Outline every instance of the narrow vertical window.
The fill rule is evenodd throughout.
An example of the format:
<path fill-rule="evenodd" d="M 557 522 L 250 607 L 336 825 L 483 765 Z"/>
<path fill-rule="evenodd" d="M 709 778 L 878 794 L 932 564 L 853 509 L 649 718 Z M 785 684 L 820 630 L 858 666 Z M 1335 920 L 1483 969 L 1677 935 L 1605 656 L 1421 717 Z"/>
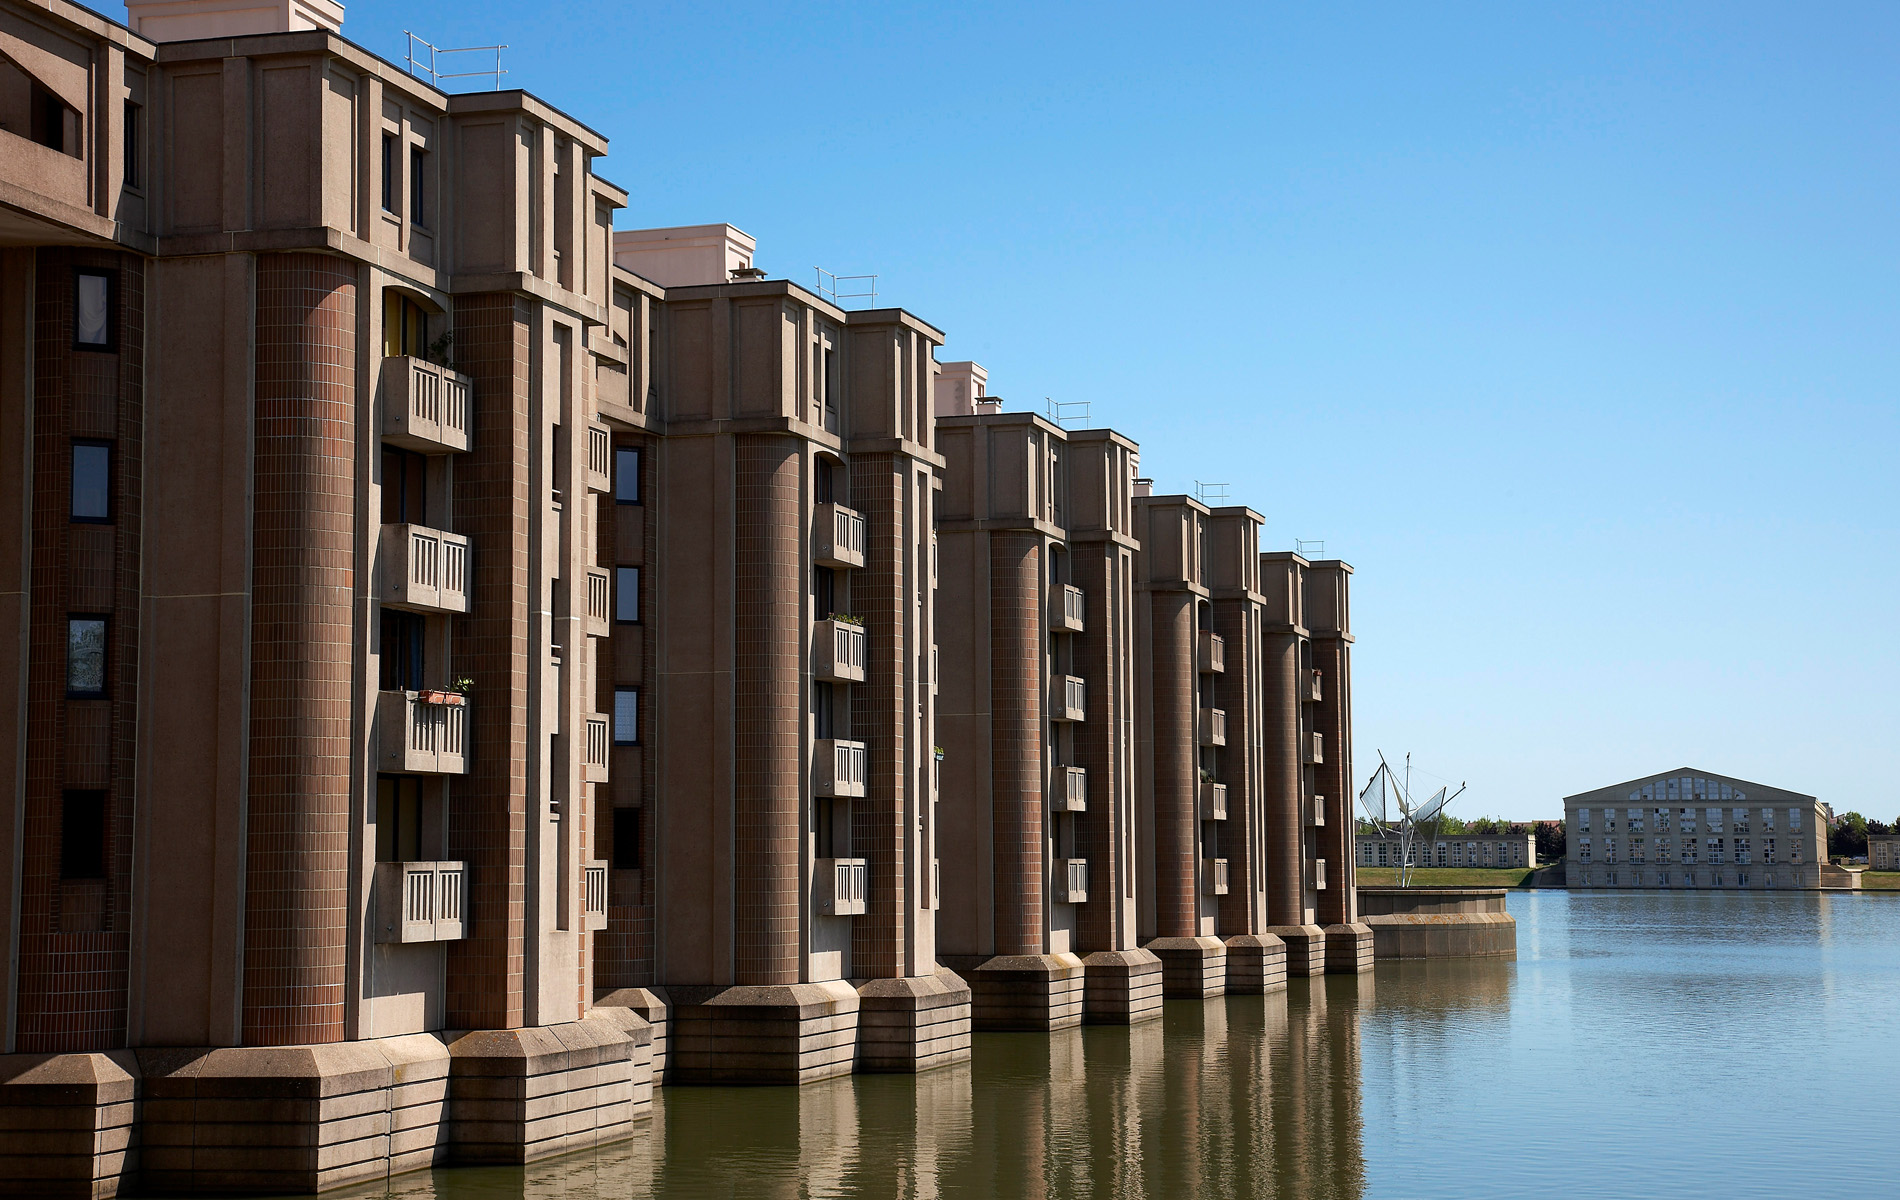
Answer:
<path fill-rule="evenodd" d="M 103 698 L 106 688 L 107 620 L 104 616 L 75 616 L 69 617 L 67 657 L 67 696 L 76 699 Z"/>
<path fill-rule="evenodd" d="M 409 180 L 410 216 L 412 223 L 421 226 L 427 226 L 425 199 L 426 161 L 425 152 L 421 147 L 411 145 L 409 157 Z"/>
<path fill-rule="evenodd" d="M 400 165 L 398 150 L 398 137 L 392 133 L 384 132 L 382 142 L 382 207 L 387 213 L 398 214 L 398 184 Z"/>
<path fill-rule="evenodd" d="M 616 688 L 614 693 L 613 736 L 615 745 L 639 745 L 639 691 L 635 688 Z"/>
<path fill-rule="evenodd" d="M 73 322 L 75 349 L 113 351 L 115 332 L 113 318 L 114 283 L 113 272 L 81 268 L 76 271 Z"/>
<path fill-rule="evenodd" d="M 101 790 L 66 790 L 62 798 L 60 859 L 60 875 L 61 879 L 88 880 L 105 878 L 106 793 Z"/>
<path fill-rule="evenodd" d="M 623 623 L 637 623 L 640 619 L 640 598 L 639 593 L 640 567 L 622 566 L 615 569 L 615 621 Z"/>
<path fill-rule="evenodd" d="M 640 817 L 641 809 L 620 807 L 613 809 L 612 841 L 613 849 L 613 865 L 616 870 L 639 870 L 642 865 L 642 851 Z"/>
<path fill-rule="evenodd" d="M 641 492 L 641 448 L 623 446 L 615 449 L 615 498 L 617 503 L 638 505 L 642 503 Z"/>
<path fill-rule="evenodd" d="M 376 854 L 378 862 L 412 862 L 422 858 L 421 839 L 421 779 L 409 776 L 379 776 L 376 809 Z"/>
<path fill-rule="evenodd" d="M 142 106 L 129 100 L 124 103 L 124 116 L 122 133 L 123 143 L 123 181 L 125 186 L 135 188 L 143 187 L 142 170 L 142 141 L 143 137 Z"/>
<path fill-rule="evenodd" d="M 111 467 L 111 448 L 109 443 L 94 441 L 75 441 L 71 446 L 72 471 L 70 495 L 70 519 L 75 522 L 104 523 L 111 519 L 110 491 Z"/>
<path fill-rule="evenodd" d="M 425 650 L 426 618 L 418 614 L 385 608 L 381 610 L 380 649 L 380 689 L 387 691 L 418 691 L 424 687 L 426 660 Z"/>

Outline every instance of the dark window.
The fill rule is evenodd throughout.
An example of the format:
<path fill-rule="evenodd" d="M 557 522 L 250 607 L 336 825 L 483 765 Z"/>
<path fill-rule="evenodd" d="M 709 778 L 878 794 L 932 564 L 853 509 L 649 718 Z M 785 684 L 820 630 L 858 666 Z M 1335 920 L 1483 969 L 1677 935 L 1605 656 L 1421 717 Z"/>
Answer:
<path fill-rule="evenodd" d="M 833 463 L 828 459 L 822 457 L 817 460 L 815 486 L 815 498 L 817 503 L 828 503 L 834 501 L 836 489 Z"/>
<path fill-rule="evenodd" d="M 620 504 L 641 504 L 641 450 L 636 447 L 617 447 L 615 453 L 615 499 Z"/>
<path fill-rule="evenodd" d="M 384 608 L 381 614 L 381 690 L 420 690 L 424 687 L 426 621 L 422 615 Z"/>
<path fill-rule="evenodd" d="M 410 175 L 409 179 L 410 199 L 410 215 L 412 223 L 427 226 L 424 188 L 425 174 L 425 151 L 417 146 L 411 146 L 409 155 Z"/>
<path fill-rule="evenodd" d="M 69 617 L 67 660 L 67 694 L 69 698 L 103 698 L 106 688 L 107 644 L 107 618 L 103 616 L 76 616 Z"/>
<path fill-rule="evenodd" d="M 814 618 L 822 620 L 830 617 L 836 612 L 836 574 L 830 567 L 814 566 L 812 577 L 812 591 Z"/>
<path fill-rule="evenodd" d="M 380 862 L 413 862 L 421 859 L 421 779 L 409 776 L 379 776 L 377 781 L 376 834 L 376 860 Z"/>
<path fill-rule="evenodd" d="M 410 524 L 427 525 L 426 484 L 427 458 L 419 453 L 386 446 L 383 451 L 382 520 L 383 524 Z"/>
<path fill-rule="evenodd" d="M 616 688 L 614 693 L 613 740 L 616 745 L 639 745 L 639 691 L 635 688 Z"/>
<path fill-rule="evenodd" d="M 813 682 L 812 687 L 812 712 L 815 738 L 830 739 L 837 737 L 833 686 L 827 682 Z"/>
<path fill-rule="evenodd" d="M 641 809 L 621 807 L 613 809 L 612 839 L 613 843 L 612 858 L 613 867 L 618 870 L 636 870 L 642 868 Z"/>
<path fill-rule="evenodd" d="M 67 118 L 71 111 L 61 98 L 36 80 L 32 80 L 29 85 L 31 137 L 34 142 L 55 150 L 70 153 L 77 147 L 69 148 L 67 142 L 68 126 L 74 123 Z"/>
<path fill-rule="evenodd" d="M 76 349 L 111 352 L 116 349 L 116 323 L 115 319 L 116 281 L 115 272 L 81 267 L 75 271 L 75 288 L 73 322 L 73 344 Z"/>
<path fill-rule="evenodd" d="M 68 790 L 63 793 L 60 854 L 60 878 L 65 879 L 105 879 L 106 792 L 99 790 Z"/>
<path fill-rule="evenodd" d="M 385 356 L 424 356 L 428 346 L 427 329 L 428 313 L 419 303 L 391 289 L 385 291 Z"/>
<path fill-rule="evenodd" d="M 398 181 L 400 164 L 398 154 L 398 139 L 395 134 L 384 132 L 382 143 L 382 208 L 389 213 L 398 213 Z"/>
<path fill-rule="evenodd" d="M 111 517 L 111 447 L 109 443 L 94 441 L 75 441 L 71 446 L 72 470 L 70 497 L 70 519 L 77 522 L 98 523 L 108 522 Z"/>
<path fill-rule="evenodd" d="M 143 135 L 142 106 L 129 100 L 124 104 L 123 151 L 123 163 L 124 185 L 136 188 L 142 186 L 142 141 Z"/>
<path fill-rule="evenodd" d="M 640 567 L 622 566 L 615 569 L 615 621 L 623 623 L 637 623 L 640 619 Z"/>

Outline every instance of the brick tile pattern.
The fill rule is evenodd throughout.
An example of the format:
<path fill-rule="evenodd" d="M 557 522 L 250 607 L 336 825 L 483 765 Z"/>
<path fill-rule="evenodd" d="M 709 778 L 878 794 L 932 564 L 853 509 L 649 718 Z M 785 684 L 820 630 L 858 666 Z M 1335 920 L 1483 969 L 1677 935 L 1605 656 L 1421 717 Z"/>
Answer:
<path fill-rule="evenodd" d="M 1198 937 L 1197 884 L 1199 848 L 1197 809 L 1199 774 L 1196 728 L 1196 645 L 1192 598 L 1187 592 L 1146 592 L 1152 608 L 1154 839 L 1156 937 Z"/>
<path fill-rule="evenodd" d="M 750 434 L 735 437 L 734 609 L 739 613 L 734 639 L 734 979 L 741 985 L 798 983 L 804 891 L 801 875 L 801 783 L 810 769 L 802 733 L 805 705 L 802 678 L 806 634 L 802 618 L 805 530 L 809 514 L 801 496 L 801 464 L 797 441 L 780 435 Z"/>
<path fill-rule="evenodd" d="M 1312 643 L 1313 664 L 1322 674 L 1322 700 L 1314 706 L 1314 729 L 1322 735 L 1325 762 L 1315 768 L 1315 790 L 1327 800 L 1326 825 L 1317 838 L 1317 856 L 1327 860 L 1327 889 L 1318 893 L 1317 920 L 1323 926 L 1357 921 L 1354 879 L 1351 743 L 1349 643 L 1338 637 L 1315 636 Z"/>
<path fill-rule="evenodd" d="M 1129 785 L 1124 775 L 1122 721 L 1131 700 L 1120 693 L 1115 647 L 1124 635 L 1114 627 L 1115 620 L 1130 611 L 1129 575 L 1114 572 L 1115 557 L 1123 552 L 1118 546 L 1097 544 L 1073 546 L 1070 559 L 1073 582 L 1084 592 L 1085 611 L 1084 632 L 1073 637 L 1076 668 L 1087 683 L 1086 719 L 1075 731 L 1076 761 L 1088 771 L 1088 809 L 1076 817 L 1077 852 L 1089 863 L 1091 902 L 1078 908 L 1079 952 L 1132 948 L 1132 932 L 1122 927 L 1123 864 L 1117 852 L 1126 834 L 1117 798 Z M 1112 593 L 1118 582 L 1121 595 Z"/>
<path fill-rule="evenodd" d="M 901 975 L 908 906 L 905 881 L 910 868 L 905 811 L 907 798 L 906 738 L 912 701 L 906 669 L 910 659 L 905 551 L 909 523 L 905 493 L 907 460 L 891 454 L 862 454 L 852 457 L 852 504 L 866 519 L 866 566 L 854 574 L 850 584 L 852 610 L 866 620 L 867 670 L 865 682 L 853 686 L 853 729 L 868 747 L 867 797 L 853 803 L 853 853 L 866 859 L 869 876 L 866 913 L 853 919 L 852 977 L 885 978 Z"/>
<path fill-rule="evenodd" d="M 450 784 L 447 827 L 450 857 L 469 863 L 468 937 L 449 945 L 446 1020 L 449 1028 L 498 1029 L 519 1027 L 524 1020 L 529 629 L 530 596 L 528 435 L 532 320 L 531 301 L 511 294 L 495 293 L 457 298 L 455 340 L 457 368 L 473 380 L 472 445 L 455 463 L 454 508 L 458 530 L 471 539 L 470 611 L 457 620 L 455 673 L 473 679 L 468 775 Z"/>
<path fill-rule="evenodd" d="M 991 721 L 994 954 L 1003 956 L 1041 954 L 1045 947 L 1043 746 L 1047 699 L 1044 694 L 1042 543 L 1038 534 L 998 531 L 990 537 L 991 577 L 990 632 L 993 664 Z"/>
<path fill-rule="evenodd" d="M 356 271 L 342 259 L 312 254 L 272 254 L 257 259 L 251 668 L 243 1036 L 249 1046 L 338 1042 L 343 1036 L 350 843 L 356 418 Z"/>
<path fill-rule="evenodd" d="M 31 501 L 31 567 L 22 856 L 20 862 L 17 1049 L 22 1052 L 101 1051 L 125 1046 L 139 617 L 139 562 L 143 431 L 144 269 L 142 259 L 109 251 L 50 248 L 37 253 L 34 307 L 34 480 Z M 60 880 L 62 792 L 69 787 L 107 790 L 106 877 L 102 880 Z M 113 522 L 107 526 L 70 524 L 70 438 L 106 438 L 114 441 Z M 111 617 L 106 700 L 68 700 L 65 696 L 67 614 L 73 611 L 104 612 Z M 116 353 L 73 350 L 74 267 L 118 270 Z"/>
<path fill-rule="evenodd" d="M 1258 932 L 1254 924 L 1256 890 L 1265 864 L 1255 861 L 1259 837 L 1260 798 L 1255 783 L 1259 775 L 1257 742 L 1262 714 L 1252 665 L 1257 649 L 1251 643 L 1256 602 L 1236 596 L 1211 601 L 1213 631 L 1225 640 L 1225 672 L 1214 676 L 1216 704 L 1227 713 L 1228 744 L 1217 752 L 1220 768 L 1218 778 L 1227 785 L 1227 819 L 1219 833 L 1221 853 L 1229 862 L 1230 891 L 1218 899 L 1218 934 L 1225 936 Z"/>
<path fill-rule="evenodd" d="M 1263 804 L 1267 861 L 1268 924 L 1277 928 L 1305 924 L 1304 857 L 1304 822 L 1300 807 L 1302 800 L 1302 769 L 1298 745 L 1300 705 L 1296 691 L 1300 641 L 1294 633 L 1267 632 L 1262 635 L 1261 659 L 1265 796 Z"/>

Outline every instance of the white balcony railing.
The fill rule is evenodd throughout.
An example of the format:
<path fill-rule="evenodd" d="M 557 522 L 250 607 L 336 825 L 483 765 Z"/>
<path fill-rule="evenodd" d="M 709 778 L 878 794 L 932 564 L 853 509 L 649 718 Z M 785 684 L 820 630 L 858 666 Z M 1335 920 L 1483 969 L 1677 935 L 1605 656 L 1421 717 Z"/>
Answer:
<path fill-rule="evenodd" d="M 1225 669 L 1224 638 L 1208 630 L 1201 630 L 1199 636 L 1199 667 L 1202 672 L 1223 673 Z"/>
<path fill-rule="evenodd" d="M 1062 675 L 1053 677 L 1051 691 L 1051 716 L 1053 720 L 1064 722 L 1079 722 L 1085 720 L 1086 688 L 1084 680 L 1075 676 Z"/>
<path fill-rule="evenodd" d="M 1306 825 L 1316 827 L 1322 827 L 1326 826 L 1325 797 L 1320 795 L 1316 795 L 1309 798 L 1307 805 L 1306 818 Z"/>
<path fill-rule="evenodd" d="M 605 568 L 588 568 L 586 572 L 586 635 L 592 637 L 607 637 L 611 631 L 611 573 Z"/>
<path fill-rule="evenodd" d="M 1324 764 L 1323 735 L 1316 732 L 1309 734 L 1307 738 L 1302 740 L 1303 762 L 1310 764 Z"/>
<path fill-rule="evenodd" d="M 1051 808 L 1055 811 L 1084 812 L 1087 808 L 1088 789 L 1086 768 L 1077 766 L 1057 766 L 1054 770 L 1054 777 L 1051 788 Z"/>
<path fill-rule="evenodd" d="M 374 939 L 385 944 L 460 940 L 465 936 L 466 864 L 458 861 L 418 861 L 378 863 L 374 883 L 378 921 Z"/>
<path fill-rule="evenodd" d="M 814 641 L 813 674 L 816 679 L 834 682 L 862 682 L 866 676 L 867 638 L 864 626 L 834 618 L 818 621 Z"/>
<path fill-rule="evenodd" d="M 1316 859 L 1314 873 L 1316 890 L 1327 890 L 1327 880 L 1326 859 Z"/>
<path fill-rule="evenodd" d="M 1229 891 L 1229 862 L 1223 858 L 1203 860 L 1203 886 L 1205 894 L 1215 896 L 1226 895 Z"/>
<path fill-rule="evenodd" d="M 383 439 L 392 444 L 427 454 L 464 452 L 469 449 L 472 382 L 468 377 L 411 355 L 384 358 L 381 377 L 384 395 Z"/>
<path fill-rule="evenodd" d="M 378 550 L 382 579 L 380 602 L 388 606 L 426 612 L 463 613 L 468 611 L 469 540 L 465 537 L 420 525 L 406 524 L 382 525 Z"/>
<path fill-rule="evenodd" d="M 1055 859 L 1054 885 L 1056 894 L 1054 898 L 1057 903 L 1086 903 L 1088 891 L 1088 865 L 1086 859 Z"/>
<path fill-rule="evenodd" d="M 588 783 L 608 783 L 611 746 L 611 728 L 607 714 L 591 713 L 585 715 L 584 743 L 583 780 Z"/>
<path fill-rule="evenodd" d="M 377 713 L 380 772 L 416 774 L 466 774 L 466 736 L 469 708 L 465 696 L 438 692 L 384 691 L 378 695 Z"/>
<path fill-rule="evenodd" d="M 817 795 L 838 798 L 860 798 L 864 797 L 868 770 L 868 754 L 866 745 L 862 742 L 837 739 L 818 739 L 815 743 L 815 786 Z"/>
<path fill-rule="evenodd" d="M 1222 783 L 1203 781 L 1202 786 L 1203 819 L 1216 820 L 1226 820 L 1228 815 L 1227 804 L 1228 785 Z"/>
<path fill-rule="evenodd" d="M 868 891 L 868 866 L 866 860 L 857 858 L 821 858 L 816 861 L 814 872 L 815 904 L 820 915 L 849 916 L 863 915 L 866 911 Z"/>
<path fill-rule="evenodd" d="M 612 490 L 612 435 L 605 425 L 590 424 L 587 429 L 586 487 L 593 493 L 604 494 Z"/>
<path fill-rule="evenodd" d="M 1070 585 L 1062 585 L 1052 599 L 1051 612 L 1051 623 L 1053 631 L 1077 633 L 1084 631 L 1084 594 L 1080 588 Z"/>
<path fill-rule="evenodd" d="M 1216 708 L 1202 708 L 1200 712 L 1200 744 L 1204 746 L 1224 746 L 1227 742 L 1227 727 L 1225 710 Z"/>
<path fill-rule="evenodd" d="M 842 569 L 863 568 L 865 561 L 866 529 L 864 518 L 854 510 L 834 502 L 818 504 L 814 519 L 813 542 L 813 559 L 820 565 Z"/>
<path fill-rule="evenodd" d="M 583 878 L 583 929 L 590 931 L 604 930 L 608 924 L 609 876 L 608 864 L 603 860 L 593 860 L 585 863 Z"/>
<path fill-rule="evenodd" d="M 1300 683 L 1300 701 L 1312 703 L 1320 702 L 1323 697 L 1321 672 L 1315 669 L 1303 671 Z"/>

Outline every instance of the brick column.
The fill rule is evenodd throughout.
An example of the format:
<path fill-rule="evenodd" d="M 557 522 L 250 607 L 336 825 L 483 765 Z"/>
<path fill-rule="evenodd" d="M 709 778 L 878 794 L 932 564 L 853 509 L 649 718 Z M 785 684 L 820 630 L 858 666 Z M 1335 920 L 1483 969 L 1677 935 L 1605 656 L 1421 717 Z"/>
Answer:
<path fill-rule="evenodd" d="M 1306 924 L 1303 852 L 1304 824 L 1301 810 L 1301 765 L 1298 743 L 1300 708 L 1297 692 L 1300 638 L 1292 632 L 1263 633 L 1261 655 L 1265 797 L 1263 807 L 1268 860 L 1267 869 L 1268 925 L 1275 927 L 1294 927 Z"/>
<path fill-rule="evenodd" d="M 1357 921 L 1353 853 L 1353 782 L 1351 758 L 1349 644 L 1337 636 L 1315 635 L 1312 642 L 1313 664 L 1320 674 L 1322 699 L 1314 707 L 1314 729 L 1322 735 L 1324 762 L 1315 769 L 1315 790 L 1325 798 L 1327 824 L 1317 839 L 1317 856 L 1327 861 L 1327 888 L 1318 894 L 1317 919 L 1322 926 L 1350 924 Z"/>
<path fill-rule="evenodd" d="M 1186 592 L 1148 592 L 1152 610 L 1153 690 L 1154 837 L 1156 936 L 1162 939 L 1199 936 L 1197 891 L 1199 844 L 1197 822 L 1196 666 L 1193 611 L 1194 597 Z"/>
<path fill-rule="evenodd" d="M 1119 718 L 1128 701 L 1118 693 L 1119 676 L 1111 653 L 1117 638 L 1112 565 L 1117 549 L 1113 543 L 1071 545 L 1070 564 L 1075 585 L 1083 590 L 1085 631 L 1072 637 L 1076 671 L 1087 681 L 1086 720 L 1075 728 L 1076 763 L 1087 770 L 1089 797 L 1087 811 L 1076 815 L 1077 850 L 1088 861 L 1090 901 L 1078 909 L 1078 949 L 1082 954 L 1133 947 L 1131 932 L 1124 927 L 1119 899 L 1123 890 L 1118 851 L 1125 833 L 1116 797 L 1127 787 L 1117 749 L 1122 741 Z"/>
<path fill-rule="evenodd" d="M 1043 672 L 1041 539 L 1037 534 L 999 531 L 990 537 L 992 591 L 991 595 L 992 697 L 994 953 L 999 956 L 1038 955 L 1044 953 L 1045 843 L 1042 748 L 1047 714 Z"/>
<path fill-rule="evenodd" d="M 894 454 L 854 454 L 851 465 L 851 502 L 866 520 L 866 564 L 850 580 L 852 609 L 864 619 L 868 645 L 866 679 L 853 687 L 852 714 L 854 735 L 868 744 L 868 774 L 865 799 L 852 803 L 853 852 L 866 859 L 869 877 L 866 913 L 852 921 L 852 974 L 859 978 L 890 978 L 902 974 L 909 898 L 905 880 L 910 868 L 905 813 L 908 788 L 906 735 L 911 703 L 906 670 L 912 651 L 908 635 L 907 610 L 905 474 Z"/>

